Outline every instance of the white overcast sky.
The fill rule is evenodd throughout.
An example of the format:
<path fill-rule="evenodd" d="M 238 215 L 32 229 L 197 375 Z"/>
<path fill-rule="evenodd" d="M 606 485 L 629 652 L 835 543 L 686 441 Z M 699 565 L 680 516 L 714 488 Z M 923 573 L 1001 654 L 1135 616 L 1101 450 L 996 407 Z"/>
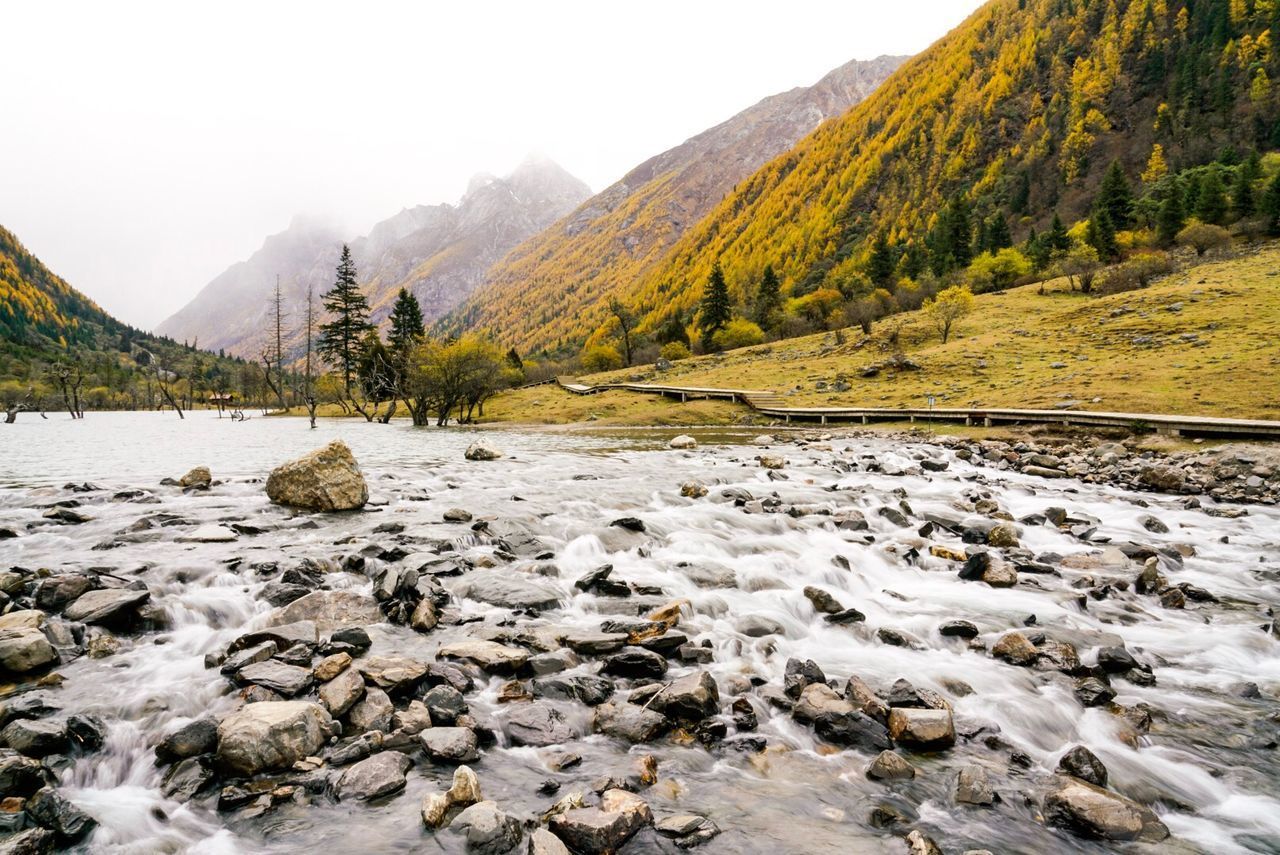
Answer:
<path fill-rule="evenodd" d="M 641 2 L 284 2 L 133 2 L 6 0 L 0 54 L 0 221 L 55 271 L 123 320 L 148 328 L 169 315 L 230 264 L 246 257 L 299 213 L 332 217 L 354 235 L 407 206 L 456 200 L 475 172 L 507 173 L 531 151 L 543 152 L 598 191 L 644 160 L 775 92 L 812 82 L 850 59 L 919 52 L 977 8 L 980 0 L 832 0 L 645 0 Z"/>

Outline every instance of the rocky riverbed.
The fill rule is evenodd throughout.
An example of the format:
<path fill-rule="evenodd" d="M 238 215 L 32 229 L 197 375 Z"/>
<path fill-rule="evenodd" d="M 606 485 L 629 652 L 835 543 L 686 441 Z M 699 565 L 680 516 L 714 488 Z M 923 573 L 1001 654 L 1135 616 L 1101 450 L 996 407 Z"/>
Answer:
<path fill-rule="evenodd" d="M 360 852 L 1073 852 L 1267 852 L 1280 850 L 1280 774 L 1276 767 L 1280 662 L 1277 472 L 1264 451 L 1232 449 L 1199 456 L 1147 456 L 1115 443 L 1019 444 L 857 436 L 697 437 L 617 442 L 507 432 L 478 435 L 372 427 L 345 435 L 353 451 L 307 437 L 210 442 L 172 471 L 89 472 L 87 481 L 0 472 L 0 668 L 0 852 L 294 852 L 317 846 Z M 290 425 L 236 426 L 283 433 Z M 300 441 L 323 449 L 302 458 Z"/>

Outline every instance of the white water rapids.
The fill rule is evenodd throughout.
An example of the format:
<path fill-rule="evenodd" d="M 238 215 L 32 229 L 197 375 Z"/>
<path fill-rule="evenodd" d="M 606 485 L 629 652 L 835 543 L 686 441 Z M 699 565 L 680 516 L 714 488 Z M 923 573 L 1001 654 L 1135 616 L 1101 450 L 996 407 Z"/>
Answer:
<path fill-rule="evenodd" d="M 630 750 L 657 756 L 661 781 L 641 794 L 657 814 L 706 813 L 724 832 L 696 851 L 714 853 L 898 852 L 906 846 L 867 821 L 881 800 L 910 805 L 946 853 L 985 847 L 996 853 L 1117 851 L 1040 825 L 1037 804 L 1061 754 L 1082 743 L 1107 764 L 1110 788 L 1153 807 L 1174 835 L 1152 852 L 1280 852 L 1280 772 L 1275 761 L 1280 642 L 1261 629 L 1280 602 L 1280 508 L 1253 506 L 1239 519 L 1216 519 L 1173 498 L 974 467 L 935 447 L 874 439 L 832 439 L 829 451 L 780 443 L 787 479 L 772 481 L 754 459 L 760 451 L 726 434 L 701 434 L 698 451 L 665 450 L 674 430 L 608 434 L 502 430 L 483 433 L 506 457 L 489 464 L 462 460 L 474 432 L 326 421 L 312 432 L 301 419 L 230 421 L 200 411 L 179 422 L 172 414 L 91 414 L 82 422 L 24 414 L 0 432 L 0 524 L 22 535 L 0 543 L 0 568 L 102 569 L 144 581 L 171 621 L 168 630 L 122 638 L 122 651 L 105 659 L 80 658 L 58 669 L 67 680 L 51 692 L 62 711 L 97 713 L 109 726 L 107 746 L 62 773 L 63 792 L 100 822 L 81 852 L 153 853 L 460 851 L 457 838 L 424 830 L 417 811 L 427 789 L 448 786 L 452 771 L 418 756 L 404 793 L 372 806 L 318 798 L 249 820 L 215 811 L 215 798 L 180 804 L 161 797 L 153 750 L 160 737 L 198 716 L 229 712 L 237 703 L 232 685 L 202 660 L 263 620 L 271 607 L 254 596 L 265 581 L 250 564 L 337 558 L 396 541 L 373 527 L 399 521 L 408 535 L 447 542 L 473 560 L 495 549 L 466 524 L 441 521 L 447 508 L 466 508 L 500 537 L 532 535 L 555 557 L 497 565 L 512 574 L 550 563 L 567 604 L 531 623 L 596 630 L 604 616 L 635 615 L 636 603 L 577 592 L 572 582 L 605 562 L 617 580 L 662 588 L 661 602 L 687 598 L 693 606 L 678 628 L 696 642 L 709 641 L 725 708 L 735 677 L 780 687 L 787 658 L 812 659 L 841 684 L 850 674 L 885 692 L 899 677 L 942 694 L 953 703 L 961 741 L 941 755 L 909 756 L 920 772 L 914 781 L 887 786 L 864 777 L 870 754 L 822 746 L 810 729 L 756 697 L 769 752 L 753 755 L 662 740 Z M 959 580 L 955 563 L 931 556 L 918 531 L 926 512 L 971 517 L 973 499 L 985 494 L 1016 519 L 1055 506 L 1100 520 L 1098 535 L 1157 547 L 1193 546 L 1181 566 L 1161 560 L 1170 582 L 1199 585 L 1221 599 L 1174 611 L 1129 590 L 1080 606 L 1084 580 L 1134 580 L 1142 565 L 1050 526 L 1021 525 L 1024 548 L 1067 557 L 1059 575 L 1028 575 L 1012 590 Z M 946 620 L 970 620 L 987 646 L 1033 614 L 1036 631 L 1075 644 L 1087 665 L 1099 647 L 1121 643 L 1155 671 L 1156 686 L 1114 680 L 1118 704 L 1149 703 L 1156 721 L 1135 746 L 1115 714 L 1080 706 L 1065 675 L 1009 665 L 937 631 Z M 540 749 L 492 747 L 473 765 L 485 795 L 514 816 L 535 816 L 564 794 L 631 767 L 626 746 L 590 732 L 588 708 L 565 706 L 582 738 L 568 746 L 584 758 L 578 767 L 552 773 Z M 348 442 L 369 480 L 372 502 L 362 513 L 299 516 L 267 503 L 262 481 L 271 467 L 336 437 Z M 750 513 L 719 496 L 727 486 L 812 509 L 864 511 L 870 532 L 836 530 L 829 516 Z M 477 627 L 443 625 L 428 635 L 385 624 L 371 630 L 373 651 L 430 659 L 439 645 Z M 974 761 L 992 770 L 1002 801 L 990 809 L 955 804 L 952 794 L 956 768 Z M 161 528 L 154 540 L 93 551 L 143 515 L 176 513 L 190 524 Z M 203 523 L 244 521 L 271 530 L 223 544 L 181 543 L 177 538 Z M 948 471 L 897 476 L 835 468 L 866 456 L 910 468 L 921 455 L 949 460 Z M 801 592 L 809 584 L 866 614 L 865 624 L 825 623 Z M 203 463 L 221 483 L 194 495 L 158 483 Z M 80 525 L 43 525 L 42 507 L 74 497 L 90 521 Z M 746 614 L 773 619 L 785 629 L 781 636 L 749 638 L 734 629 Z M 732 572 L 733 587 L 700 588 L 678 564 Z M 466 699 L 500 722 L 495 677 Z M 921 649 L 885 645 L 875 634 L 883 626 L 921 639 Z M 915 515 L 902 529 L 875 511 L 904 501 Z M 623 852 L 676 851 L 650 834 L 634 839 Z M 511 613 L 466 600 L 460 611 L 496 622 Z M 678 485 L 693 478 L 710 486 L 706 499 L 681 499 Z M 648 532 L 635 534 L 607 525 L 622 515 L 641 518 Z M 113 492 L 146 489 L 159 502 L 112 501 Z M 327 579 L 331 587 L 370 588 L 363 574 Z M 1150 534 L 1138 519 L 1159 516 L 1170 533 Z M 102 490 L 71 494 L 62 485 L 84 481 Z M 562 784 L 557 796 L 536 793 L 547 778 Z M 932 540 L 963 551 L 959 539 L 940 532 Z M 1009 762 L 1013 750 L 1031 757 L 1030 769 Z M 1260 686 L 1262 698 L 1241 697 L 1246 681 Z M 674 660 L 669 677 L 689 670 Z"/>

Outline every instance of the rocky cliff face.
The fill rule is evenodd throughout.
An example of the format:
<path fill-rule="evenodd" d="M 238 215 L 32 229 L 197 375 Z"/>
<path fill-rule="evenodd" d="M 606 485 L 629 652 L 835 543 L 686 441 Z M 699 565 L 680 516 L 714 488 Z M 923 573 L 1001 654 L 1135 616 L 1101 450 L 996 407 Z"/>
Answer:
<path fill-rule="evenodd" d="M 480 289 L 442 325 L 453 332 L 466 327 L 486 328 L 524 349 L 565 345 L 581 337 L 602 320 L 609 295 L 621 295 L 668 252 L 671 246 L 742 181 L 771 159 L 784 152 L 828 118 L 840 115 L 866 97 L 906 59 L 902 57 L 882 57 L 869 61 L 853 61 L 833 71 L 816 84 L 768 97 L 733 117 L 640 164 L 612 186 L 588 200 L 555 225 L 520 245 L 490 271 Z"/>
<path fill-rule="evenodd" d="M 386 319 L 399 287 L 410 288 L 420 300 L 428 323 L 456 306 L 473 291 L 491 265 L 515 245 L 554 222 L 591 194 L 588 187 L 550 161 L 532 157 L 507 177 L 476 176 L 458 205 L 415 206 L 373 226 L 368 235 L 352 240 L 331 227 L 297 218 L 286 231 L 268 238 L 258 252 L 245 261 L 237 263 L 207 285 L 190 304 L 161 324 L 157 331 L 179 340 L 197 340 L 202 347 L 253 358 L 258 356 L 266 342 L 271 315 L 270 299 L 279 274 L 289 319 L 291 345 L 298 345 L 308 286 L 318 296 L 332 286 L 333 273 L 343 241 L 348 240 L 376 322 Z"/>

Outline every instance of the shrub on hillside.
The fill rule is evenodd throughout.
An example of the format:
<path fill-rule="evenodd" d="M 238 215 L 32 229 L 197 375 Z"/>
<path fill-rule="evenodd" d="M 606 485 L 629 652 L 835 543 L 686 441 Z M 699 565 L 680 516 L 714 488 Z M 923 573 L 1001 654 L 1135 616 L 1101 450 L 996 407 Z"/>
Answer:
<path fill-rule="evenodd" d="M 672 341 L 663 345 L 659 352 L 659 356 L 664 359 L 673 362 L 688 358 L 692 355 L 689 349 L 683 342 L 677 341 Z"/>
<path fill-rule="evenodd" d="M 1186 246 L 1193 248 L 1198 256 L 1204 256 L 1208 251 L 1223 248 L 1231 243 L 1231 235 L 1228 230 L 1220 226 L 1204 223 L 1197 220 L 1192 220 L 1176 235 L 1176 240 L 1179 245 Z"/>
<path fill-rule="evenodd" d="M 995 253 L 984 253 L 973 260 L 966 271 L 966 278 L 974 292 L 978 293 L 1002 290 L 1012 286 L 1014 282 L 1032 272 L 1032 262 L 1019 250 L 1011 248 L 1004 248 Z"/>
<path fill-rule="evenodd" d="M 1159 252 L 1147 252 L 1135 255 L 1123 262 L 1108 269 L 1105 273 L 1102 289 L 1108 293 L 1117 293 L 1148 287 L 1153 279 L 1173 271 L 1173 261 L 1167 253 Z"/>
<path fill-rule="evenodd" d="M 713 341 L 716 347 L 723 350 L 729 350 L 764 343 L 765 335 L 762 329 L 755 323 L 743 318 L 734 318 L 722 329 L 715 334 Z"/>
<path fill-rule="evenodd" d="M 613 370 L 623 367 L 623 360 L 617 349 L 610 345 L 600 344 L 583 349 L 580 359 L 583 369 L 590 373 L 595 373 Z"/>

